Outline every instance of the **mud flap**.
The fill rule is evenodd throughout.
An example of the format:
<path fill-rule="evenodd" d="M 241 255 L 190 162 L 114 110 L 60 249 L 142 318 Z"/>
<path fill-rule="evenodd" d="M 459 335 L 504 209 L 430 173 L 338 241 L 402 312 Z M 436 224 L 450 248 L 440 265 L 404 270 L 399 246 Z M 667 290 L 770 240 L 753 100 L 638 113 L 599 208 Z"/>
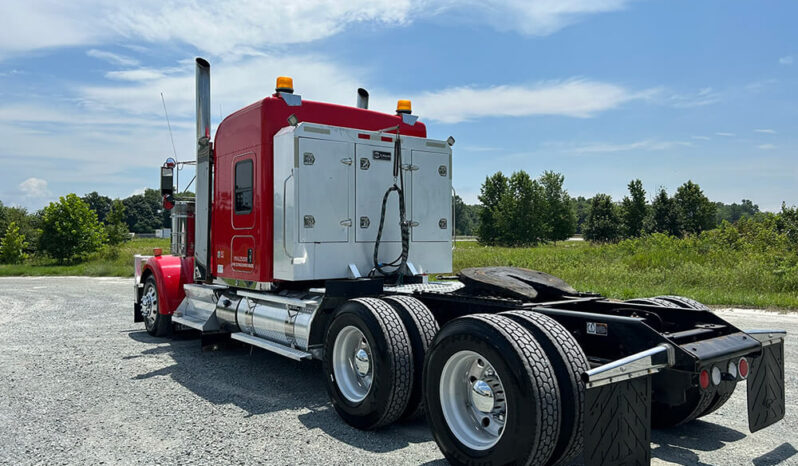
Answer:
<path fill-rule="evenodd" d="M 769 426 L 782 419 L 785 413 L 784 342 L 780 340 L 776 343 L 763 346 L 762 355 L 751 360 L 751 367 L 749 376 L 747 380 L 747 395 L 749 428 L 752 433 Z"/>
<path fill-rule="evenodd" d="M 651 458 L 651 376 L 645 376 L 591 388 L 586 391 L 584 425 L 584 464 L 588 466 L 601 465 L 649 465 Z"/>

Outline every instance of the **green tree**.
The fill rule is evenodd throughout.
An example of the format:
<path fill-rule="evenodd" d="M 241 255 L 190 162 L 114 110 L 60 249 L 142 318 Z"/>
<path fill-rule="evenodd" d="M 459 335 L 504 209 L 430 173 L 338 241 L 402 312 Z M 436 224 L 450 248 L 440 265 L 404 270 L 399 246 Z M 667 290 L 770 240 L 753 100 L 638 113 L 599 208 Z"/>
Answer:
<path fill-rule="evenodd" d="M 8 226 L 8 220 L 6 210 L 1 200 L 0 202 L 0 240 L 4 235 Z"/>
<path fill-rule="evenodd" d="M 584 228 L 584 235 L 587 240 L 595 242 L 612 242 L 618 240 L 621 232 L 620 219 L 618 215 L 616 206 L 613 204 L 611 196 L 604 194 L 598 194 L 592 198 L 590 211 L 586 220 Z"/>
<path fill-rule="evenodd" d="M 144 193 L 131 196 L 123 200 L 126 211 L 126 216 L 125 221 L 130 231 L 138 233 L 149 233 L 159 228 L 168 228 L 171 224 L 170 212 L 162 207 L 162 199 L 159 191 L 152 189 L 146 189 Z"/>
<path fill-rule="evenodd" d="M 563 189 L 564 175 L 550 171 L 545 171 L 539 179 L 539 183 L 543 187 L 545 208 L 544 220 L 548 225 L 548 233 L 545 239 L 553 241 L 560 241 L 568 239 L 575 233 L 577 221 L 576 213 L 571 199 L 566 190 Z"/>
<path fill-rule="evenodd" d="M 716 206 L 705 196 L 699 186 L 691 181 L 688 181 L 678 188 L 676 193 L 674 199 L 680 218 L 683 230 L 688 233 L 696 234 L 708 229 L 712 229 L 715 225 Z"/>
<path fill-rule="evenodd" d="M 625 196 L 621 203 L 621 213 L 624 229 L 624 235 L 627 237 L 637 237 L 642 234 L 644 226 L 644 222 L 648 212 L 648 208 L 645 196 L 646 194 L 640 179 L 635 179 L 628 184 L 629 196 Z"/>
<path fill-rule="evenodd" d="M 32 214 L 22 207 L 6 207 L 5 212 L 8 223 L 15 222 L 19 228 L 21 233 L 26 239 L 25 253 L 31 254 L 35 252 L 40 232 L 41 225 L 42 211 L 38 211 Z"/>
<path fill-rule="evenodd" d="M 113 203 L 110 197 L 100 195 L 95 191 L 85 195 L 81 198 L 89 207 L 92 210 L 97 214 L 98 221 L 104 223 L 106 222 L 106 218 L 110 211 Z"/>
<path fill-rule="evenodd" d="M 578 196 L 577 198 L 572 200 L 573 206 L 576 213 L 577 221 L 576 232 L 581 234 L 584 233 L 583 228 L 589 213 L 592 199 L 587 199 L 582 196 Z"/>
<path fill-rule="evenodd" d="M 753 203 L 751 200 L 743 199 L 740 204 L 735 203 L 729 204 L 725 204 L 721 202 L 716 202 L 716 211 L 715 220 L 717 225 L 720 225 L 724 219 L 725 220 L 732 224 L 743 218 L 749 218 L 754 216 L 760 212 L 759 206 Z"/>
<path fill-rule="evenodd" d="M 469 205 L 464 203 L 462 199 L 456 194 L 454 198 L 455 210 L 456 235 L 461 235 L 470 236 L 476 234 L 479 223 L 480 206 Z"/>
<path fill-rule="evenodd" d="M 482 209 L 480 215 L 480 223 L 477 231 L 479 242 L 490 245 L 496 244 L 500 236 L 499 221 L 499 205 L 509 188 L 508 179 L 500 172 L 496 172 L 493 176 L 487 177 L 481 188 L 479 199 L 482 205 Z"/>
<path fill-rule="evenodd" d="M 645 232 L 652 233 L 662 233 L 674 236 L 681 236 L 682 232 L 680 217 L 674 200 L 670 198 L 664 188 L 660 189 L 652 201 L 649 213 L 644 224 Z"/>
<path fill-rule="evenodd" d="M 117 199 L 113 201 L 112 206 L 107 216 L 105 229 L 107 234 L 109 244 L 113 245 L 117 245 L 129 239 L 129 232 L 125 220 L 125 208 L 123 202 Z"/>
<path fill-rule="evenodd" d="M 508 181 L 508 189 L 501 198 L 498 211 L 499 243 L 508 246 L 533 245 L 546 240 L 549 234 L 549 227 L 545 221 L 546 206 L 544 188 L 524 171 L 514 172 Z"/>
<path fill-rule="evenodd" d="M 100 248 L 105 241 L 106 237 L 102 225 L 98 223 L 96 214 L 76 194 L 68 194 L 44 208 L 42 223 L 42 231 L 39 239 L 40 249 L 59 261 L 59 263 L 71 262 L 84 257 Z"/>
<path fill-rule="evenodd" d="M 24 235 L 20 234 L 19 226 L 14 222 L 10 222 L 3 237 L 0 241 L 0 263 L 7 264 L 19 264 L 27 258 L 27 254 L 24 252 L 27 246 Z"/>
<path fill-rule="evenodd" d="M 786 235 L 794 250 L 798 250 L 798 207 L 795 206 L 791 207 L 787 207 L 786 203 L 783 201 L 781 211 L 777 217 L 777 226 L 780 232 Z"/>

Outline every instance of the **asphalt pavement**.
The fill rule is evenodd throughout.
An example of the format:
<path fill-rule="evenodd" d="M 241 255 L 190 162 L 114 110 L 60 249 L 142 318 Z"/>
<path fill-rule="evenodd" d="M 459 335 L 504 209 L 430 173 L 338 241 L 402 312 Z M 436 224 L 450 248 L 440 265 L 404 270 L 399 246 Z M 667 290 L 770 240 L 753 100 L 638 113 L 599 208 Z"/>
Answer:
<path fill-rule="evenodd" d="M 43 276 L 39 278 L 0 278 L 0 464 L 254 464 L 446 464 L 423 421 L 394 425 L 376 432 L 357 431 L 341 421 L 329 405 L 318 362 L 297 362 L 257 349 L 228 347 L 217 351 L 201 351 L 198 339 L 190 333 L 164 339 L 151 337 L 132 318 L 132 279 Z M 652 433 L 653 464 L 773 465 L 798 463 L 798 314 L 745 310 L 717 310 L 720 315 L 742 328 L 784 328 L 789 332 L 786 342 L 787 415 L 783 421 L 755 434 L 748 434 L 745 384 L 740 385 L 728 403 L 716 413 L 684 426 Z"/>

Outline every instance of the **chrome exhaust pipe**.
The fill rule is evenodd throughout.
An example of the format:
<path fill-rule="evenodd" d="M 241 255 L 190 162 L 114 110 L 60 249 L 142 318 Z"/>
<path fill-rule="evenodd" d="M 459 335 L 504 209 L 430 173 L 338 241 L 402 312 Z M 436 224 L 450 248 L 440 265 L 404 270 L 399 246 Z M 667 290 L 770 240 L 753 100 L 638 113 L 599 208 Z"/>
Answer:
<path fill-rule="evenodd" d="M 197 139 L 198 144 L 202 138 L 207 138 L 205 142 L 210 139 L 210 66 L 209 62 L 199 56 L 196 60 L 196 123 Z"/>
<path fill-rule="evenodd" d="M 357 108 L 368 109 L 369 94 L 368 91 L 363 88 L 358 88 L 357 93 L 358 94 L 357 99 Z"/>
<path fill-rule="evenodd" d="M 197 133 L 196 160 L 195 233 L 194 237 L 195 241 L 194 249 L 195 265 L 194 276 L 195 280 L 210 282 L 212 278 L 210 268 L 210 250 L 209 246 L 212 184 L 212 154 L 210 140 L 210 63 L 199 56 L 196 60 L 196 128 Z"/>

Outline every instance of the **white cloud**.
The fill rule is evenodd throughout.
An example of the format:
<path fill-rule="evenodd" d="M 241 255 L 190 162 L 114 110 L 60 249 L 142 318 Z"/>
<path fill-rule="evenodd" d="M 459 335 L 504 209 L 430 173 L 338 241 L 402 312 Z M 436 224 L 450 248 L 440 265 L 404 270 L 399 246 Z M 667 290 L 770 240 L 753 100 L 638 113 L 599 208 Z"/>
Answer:
<path fill-rule="evenodd" d="M 735 133 L 725 132 L 716 132 L 715 135 L 725 137 L 734 137 L 735 135 Z"/>
<path fill-rule="evenodd" d="M 786 56 L 779 58 L 779 63 L 782 65 L 792 65 L 794 62 L 794 58 L 791 56 Z"/>
<path fill-rule="evenodd" d="M 634 151 L 658 151 L 671 149 L 681 147 L 689 147 L 694 144 L 684 141 L 668 141 L 646 140 L 642 140 L 629 143 L 605 143 L 599 142 L 573 146 L 573 145 L 566 144 L 564 148 L 566 152 L 579 153 L 608 153 Z"/>
<path fill-rule="evenodd" d="M 759 133 L 772 134 L 776 134 L 776 131 L 772 129 L 756 129 L 753 131 Z"/>
<path fill-rule="evenodd" d="M 704 87 L 693 93 L 683 94 L 673 94 L 659 98 L 663 104 L 678 108 L 692 108 L 715 104 L 721 100 L 721 94 L 710 87 Z"/>
<path fill-rule="evenodd" d="M 129 81 L 151 81 L 165 77 L 165 73 L 159 70 L 144 68 L 139 69 L 116 71 L 112 71 L 105 74 L 106 78 L 114 80 Z"/>
<path fill-rule="evenodd" d="M 626 7 L 633 0 L 444 0 L 440 1 L 424 0 L 305 0 L 292 2 L 281 0 L 222 0 L 198 4 L 195 0 L 139 0 L 135 2 L 120 2 L 113 0 L 41 0 L 36 2 L 3 2 L 0 6 L 0 17 L 4 18 L 4 27 L 0 29 L 1 57 L 45 48 L 113 43 L 125 44 L 134 41 L 154 43 L 177 41 L 214 56 L 247 55 L 275 45 L 311 42 L 337 34 L 352 24 L 368 22 L 394 27 L 409 24 L 417 18 L 440 17 L 448 22 L 454 19 L 490 26 L 500 30 L 512 30 L 527 35 L 549 35 L 589 15 L 620 10 Z M 129 58 L 98 50 L 92 56 L 128 66 Z"/>
<path fill-rule="evenodd" d="M 695 140 L 709 140 L 712 138 L 705 136 L 692 136 L 691 138 Z"/>
<path fill-rule="evenodd" d="M 777 148 L 777 146 L 773 144 L 761 144 L 763 145 L 758 145 L 757 147 L 762 150 L 772 150 Z"/>
<path fill-rule="evenodd" d="M 414 108 L 423 118 L 448 123 L 455 123 L 481 117 L 555 115 L 586 118 L 617 107 L 629 101 L 646 98 L 647 92 L 634 92 L 613 84 L 580 79 L 573 79 L 566 81 L 545 82 L 529 85 L 503 85 L 483 88 L 471 87 L 460 87 L 450 88 L 435 92 L 428 92 L 414 98 Z"/>
<path fill-rule="evenodd" d="M 456 0 L 449 0 L 439 11 L 444 12 L 447 17 L 454 17 L 477 23 L 486 23 L 499 30 L 512 30 L 527 35 L 543 36 L 551 34 L 579 21 L 588 15 L 622 10 L 633 1 L 629 0 Z"/>
<path fill-rule="evenodd" d="M 20 183 L 18 187 L 21 192 L 25 197 L 32 198 L 42 198 L 50 196 L 51 194 L 48 188 L 48 183 L 46 180 L 34 177 L 31 177 Z"/>
<path fill-rule="evenodd" d="M 91 49 L 86 52 L 87 56 L 99 59 L 115 65 L 126 66 L 138 66 L 139 61 L 130 57 L 125 56 L 106 51 L 95 49 Z"/>

